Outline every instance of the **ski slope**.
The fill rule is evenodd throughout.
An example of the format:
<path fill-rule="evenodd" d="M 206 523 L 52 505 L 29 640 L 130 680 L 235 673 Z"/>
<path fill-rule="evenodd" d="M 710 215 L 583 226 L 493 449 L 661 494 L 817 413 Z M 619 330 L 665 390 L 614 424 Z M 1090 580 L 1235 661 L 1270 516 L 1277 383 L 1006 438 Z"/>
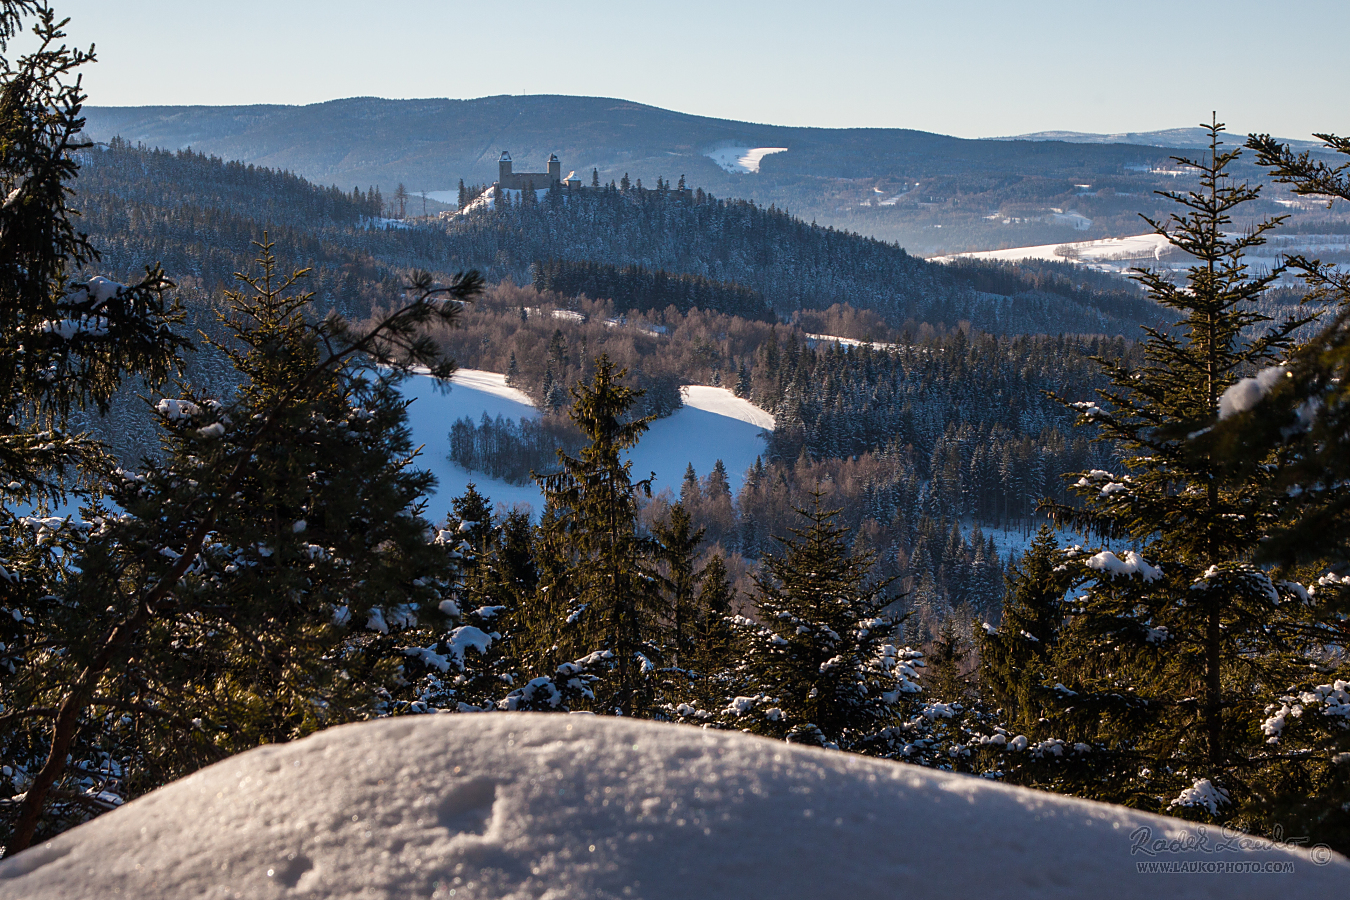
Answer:
<path fill-rule="evenodd" d="M 707 475 L 719 458 L 724 462 L 733 494 L 740 489 L 746 471 L 764 451 L 762 432 L 773 428 L 773 416 L 722 388 L 693 385 L 684 388 L 685 406 L 668 418 L 656 420 L 630 455 L 635 481 L 654 473 L 653 493 L 668 487 L 677 494 L 687 466 L 692 464 L 700 477 Z M 495 504 L 528 504 L 536 515 L 542 510 L 542 494 L 535 485 L 516 486 L 459 468 L 449 461 L 449 432 L 454 421 L 468 415 L 476 424 L 484 414 L 518 420 L 538 414 L 527 394 L 506 385 L 504 375 L 478 370 L 459 370 L 448 393 L 438 391 L 430 377 L 413 376 L 402 385 L 403 396 L 413 401 L 408 410 L 414 444 L 424 447 L 416 465 L 435 473 L 439 484 L 426 513 L 431 522 L 443 519 L 454 497 L 460 495 L 471 481 Z"/>
<path fill-rule="evenodd" d="M 113 897 L 159 900 L 290 897 L 454 900 L 600 898 L 732 900 L 811 898 L 1148 898 L 1330 898 L 1344 896 L 1350 862 L 1327 851 L 1273 847 L 1255 839 L 1222 852 L 1213 833 L 1201 849 L 1157 849 L 1150 842 L 1195 839 L 1196 826 L 1177 820 L 929 769 L 690 726 L 581 715 L 490 713 L 403 717 L 330 729 L 296 742 L 261 747 L 216 764 L 0 863 L 0 900 L 56 900 Z M 1140 872 L 1140 862 L 1290 866 L 1279 874 Z"/>
<path fill-rule="evenodd" d="M 766 156 L 775 153 L 786 152 L 789 148 L 780 147 L 766 148 L 752 148 L 738 145 L 719 148 L 703 154 L 716 162 L 722 169 L 731 174 L 753 174 L 759 172 L 762 159 Z"/>

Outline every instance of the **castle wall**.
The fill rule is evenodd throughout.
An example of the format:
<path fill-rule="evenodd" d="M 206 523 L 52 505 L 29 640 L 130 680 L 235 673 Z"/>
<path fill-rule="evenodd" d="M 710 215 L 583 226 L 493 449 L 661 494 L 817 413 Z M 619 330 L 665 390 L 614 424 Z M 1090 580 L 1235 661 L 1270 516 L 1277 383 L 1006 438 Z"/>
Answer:
<path fill-rule="evenodd" d="M 499 180 L 500 186 L 505 189 L 520 190 L 526 189 L 529 183 L 533 182 L 535 189 L 540 190 L 550 187 L 551 182 L 549 173 L 539 173 L 520 172 L 502 176 Z"/>
<path fill-rule="evenodd" d="M 553 183 L 561 183 L 561 163 L 555 159 L 548 163 L 549 172 L 512 172 L 512 161 L 505 159 L 499 163 L 499 174 L 498 183 L 502 189 L 519 190 L 525 190 L 532 181 L 537 190 L 548 189 Z"/>

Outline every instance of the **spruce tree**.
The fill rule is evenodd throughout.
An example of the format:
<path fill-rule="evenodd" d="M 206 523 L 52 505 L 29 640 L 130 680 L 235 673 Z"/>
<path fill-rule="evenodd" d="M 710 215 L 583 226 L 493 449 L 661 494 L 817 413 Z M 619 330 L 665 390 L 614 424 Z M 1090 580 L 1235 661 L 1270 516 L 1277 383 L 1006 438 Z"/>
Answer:
<path fill-rule="evenodd" d="M 989 705 L 1001 709 L 1003 724 L 1037 738 L 1046 704 L 1041 694 L 1053 690 L 1053 678 L 1048 686 L 1044 681 L 1053 668 L 1059 633 L 1066 614 L 1064 598 L 1072 580 L 1071 574 L 1060 564 L 1063 557 L 1052 529 L 1043 525 L 1033 543 L 1014 568 L 998 628 L 986 623 L 978 643 L 981 666 L 980 681 L 981 691 Z"/>
<path fill-rule="evenodd" d="M 293 290 L 304 273 L 277 278 L 270 244 L 262 244 L 261 274 L 231 296 L 233 342 L 224 348 L 244 383 L 228 402 L 186 389 L 183 398 L 161 400 L 155 409 L 165 435 L 163 462 L 147 462 L 142 473 L 121 473 L 110 486 L 122 514 L 92 509 L 89 535 L 34 618 L 43 644 L 64 652 L 31 655 L 4 685 L 7 708 L 52 710 L 4 732 L 7 753 L 20 744 L 33 762 L 9 847 L 22 850 L 43 829 L 63 827 L 61 801 L 79 784 L 85 759 L 113 759 L 119 774 L 111 793 L 138 794 L 232 751 L 297 736 L 326 724 L 380 711 L 398 671 L 397 631 L 408 626 L 448 588 L 446 551 L 429 538 L 418 512 L 430 477 L 407 467 L 412 447 L 394 380 L 415 365 L 446 379 L 454 368 L 421 333 L 433 321 L 452 326 L 460 305 L 482 283 L 472 274 L 440 289 L 418 274 L 410 287 L 414 300 L 359 334 L 333 315 L 315 324 L 306 314 L 312 295 Z"/>
<path fill-rule="evenodd" d="M 1269 699 L 1260 728 L 1270 756 L 1284 761 L 1255 773 L 1261 802 L 1245 810 L 1257 828 L 1309 836 L 1345 852 L 1350 848 L 1350 728 L 1350 667 L 1343 654 L 1330 650 L 1350 643 L 1350 585 L 1346 562 L 1350 544 L 1350 496 L 1347 457 L 1347 376 L 1350 366 L 1350 276 L 1336 267 L 1298 254 L 1286 260 L 1308 287 L 1307 301 L 1324 305 L 1326 324 L 1278 367 L 1270 367 L 1232 383 L 1222 396 L 1217 425 L 1191 440 L 1196 452 L 1214 452 L 1230 466 L 1231 477 L 1249 478 L 1263 486 L 1269 510 L 1280 514 L 1267 523 L 1267 538 L 1257 551 L 1257 561 L 1278 566 L 1308 584 L 1308 593 L 1284 613 L 1296 624 L 1298 641 L 1288 640 L 1289 648 L 1302 650 L 1308 665 Z M 1289 185 L 1295 194 L 1329 201 L 1350 200 L 1350 179 L 1344 166 L 1335 166 L 1306 152 L 1298 154 L 1266 135 L 1250 136 L 1248 144 L 1276 181 Z M 1326 148 L 1345 157 L 1350 155 L 1350 140 L 1321 133 Z M 1275 460 L 1280 464 L 1273 479 L 1263 477 Z"/>
<path fill-rule="evenodd" d="M 696 653 L 695 628 L 698 616 L 700 573 L 696 572 L 696 556 L 704 535 L 704 529 L 693 527 L 691 516 L 682 503 L 677 502 L 670 509 L 669 515 L 653 529 L 658 559 L 664 563 L 666 570 L 663 582 L 665 599 L 663 615 L 667 653 L 666 663 L 673 670 L 688 669 L 693 665 Z"/>
<path fill-rule="evenodd" d="M 652 702 L 652 676 L 661 656 L 656 640 L 656 620 L 659 603 L 649 569 L 646 546 L 637 531 L 637 492 L 650 494 L 650 479 L 633 483 L 630 462 L 623 459 L 623 452 L 636 445 L 652 418 L 629 418 L 641 392 L 620 383 L 626 373 L 602 355 L 595 360 L 592 380 L 573 387 L 569 417 L 589 442 L 576 458 L 559 451 L 560 472 L 540 479 L 550 517 L 548 527 L 565 546 L 562 566 L 569 589 L 566 597 L 551 597 L 552 608 L 566 617 L 555 625 L 566 638 L 560 642 L 578 656 L 584 651 L 608 654 L 612 667 L 596 689 L 596 710 L 630 716 L 646 711 Z"/>
<path fill-rule="evenodd" d="M 463 494 L 454 499 L 441 542 L 453 546 L 454 579 L 449 597 L 437 606 L 442 616 L 423 617 L 427 626 L 404 635 L 414 645 L 405 649 L 404 684 L 397 689 L 398 710 L 412 712 L 492 710 L 520 678 L 521 667 L 516 654 L 520 627 L 519 607 L 522 591 L 528 589 L 528 575 L 520 569 L 520 518 L 497 521 L 487 500 L 471 482 Z"/>
<path fill-rule="evenodd" d="M 703 682 L 725 681 L 733 666 L 736 654 L 732 625 L 734 592 L 729 580 L 724 557 L 720 554 L 712 554 L 699 574 L 700 586 L 694 630 L 694 653 L 693 664 Z M 703 697 L 705 701 L 719 692 L 713 689 L 706 689 Z"/>
<path fill-rule="evenodd" d="M 765 558 L 754 599 L 758 621 L 738 620 L 739 639 L 743 648 L 741 693 L 727 710 L 729 724 L 792 741 L 859 751 L 875 748 L 898 723 L 907 695 L 918 691 L 904 653 L 891 644 L 898 622 L 884 612 L 892 599 L 886 594 L 887 582 L 869 583 L 870 554 L 851 556 L 844 538 L 850 530 L 836 521 L 837 511 L 823 509 L 818 489 L 810 509 L 797 509 L 806 527 L 791 529 L 792 538 L 780 541 L 783 552 Z"/>
<path fill-rule="evenodd" d="M 1199 189 L 1167 194 L 1185 210 L 1166 223 L 1150 222 L 1171 245 L 1194 258 L 1180 284 L 1164 272 L 1140 271 L 1136 277 L 1158 304 L 1181 315 L 1171 331 L 1148 329 L 1142 362 L 1136 367 L 1100 360 L 1112 383 L 1097 402 L 1079 402 L 1080 422 L 1119 447 L 1125 472 L 1087 471 L 1074 484 L 1084 509 L 1056 508 L 1058 518 L 1092 534 L 1110 537 L 1114 548 L 1069 548 L 1059 562 L 1072 573 L 1076 596 L 1058 639 L 1052 691 L 1041 694 L 1053 738 L 1032 747 L 1019 777 L 1114 801 L 1248 827 L 1260 827 L 1249 811 L 1259 800 L 1264 771 L 1284 764 L 1269 754 L 1259 728 L 1269 699 L 1308 670 L 1297 652 L 1302 588 L 1273 578 L 1251 561 L 1275 509 L 1263 485 L 1273 478 L 1274 466 L 1237 478 L 1214 453 L 1193 447 L 1187 438 L 1214 425 L 1226 386 L 1273 361 L 1301 322 L 1272 323 L 1257 308 L 1263 293 L 1281 271 L 1252 275 L 1242 261 L 1243 253 L 1262 244 L 1272 221 L 1235 234 L 1231 222 L 1236 210 L 1257 198 L 1259 190 L 1231 180 L 1228 170 L 1241 151 L 1223 150 L 1218 123 L 1208 126 L 1211 152 L 1203 159 L 1176 158 L 1199 175 Z"/>

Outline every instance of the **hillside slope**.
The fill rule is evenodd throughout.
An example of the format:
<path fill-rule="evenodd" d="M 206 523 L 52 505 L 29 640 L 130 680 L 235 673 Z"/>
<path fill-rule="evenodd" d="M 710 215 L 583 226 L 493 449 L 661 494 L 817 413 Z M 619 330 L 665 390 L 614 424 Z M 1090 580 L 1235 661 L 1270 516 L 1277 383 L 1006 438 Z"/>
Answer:
<path fill-rule="evenodd" d="M 1339 896 L 1350 873 L 1350 862 L 1329 852 L 1276 848 L 1255 839 L 1223 852 L 1211 837 L 1196 850 L 1156 850 L 1150 842 L 1195 839 L 1196 829 L 1181 821 L 943 772 L 787 744 L 742 734 L 594 716 L 497 713 L 412 717 L 334 728 L 294 743 L 261 747 L 217 764 L 0 863 L 0 898 L 34 900 L 118 895 L 153 900 L 193 897 L 544 898 L 917 898 L 1248 897 L 1323 898 Z M 1138 862 L 1253 867 L 1249 872 L 1138 872 Z M 1265 865 L 1283 874 L 1258 874 Z"/>
<path fill-rule="evenodd" d="M 322 301 L 349 315 L 366 315 L 373 305 L 395 303 L 405 274 L 414 267 L 444 274 L 475 267 L 494 280 L 530 281 L 534 264 L 556 259 L 583 260 L 621 266 L 638 265 L 743 285 L 757 290 L 780 315 L 842 303 L 876 310 L 898 327 L 910 320 L 954 327 L 964 319 L 993 332 L 1134 333 L 1139 324 L 1152 324 L 1155 309 L 1126 286 L 1091 283 L 1090 272 L 1050 278 L 1007 271 L 996 283 L 981 275 L 925 262 L 891 244 L 806 223 L 783 212 L 742 201 L 694 200 L 648 189 L 585 191 L 571 198 L 548 195 L 536 203 L 506 205 L 415 227 L 372 221 L 372 195 L 318 186 L 294 175 L 184 152 L 145 151 L 120 144 L 84 154 L 75 201 L 96 247 L 103 253 L 103 271 L 127 277 L 144 263 L 159 259 L 174 279 L 191 281 L 207 290 L 234 284 L 233 273 L 247 270 L 255 253 L 250 244 L 267 233 L 277 244 L 283 263 L 316 266 L 311 285 Z"/>
<path fill-rule="evenodd" d="M 1137 232 L 1139 212 L 1158 212 L 1154 189 L 1176 187 L 1175 177 L 1154 171 L 1168 165 L 1168 151 L 1157 147 L 1036 141 L 969 140 L 905 129 L 829 129 L 774 126 L 694 116 L 618 99 L 540 95 L 487 97 L 470 100 L 352 98 L 304 106 L 86 108 L 88 135 L 103 142 L 117 135 L 152 147 L 183 148 L 294 172 L 322 183 L 380 185 L 387 197 L 400 182 L 413 192 L 429 191 L 449 200 L 460 178 L 470 184 L 495 181 L 500 150 L 510 150 L 520 171 L 542 171 L 550 152 L 588 183 L 593 168 L 604 183 L 628 175 L 651 186 L 659 176 L 672 181 L 686 175 L 689 184 L 715 193 L 785 207 L 805 219 L 895 241 L 918 253 L 986 249 Z M 756 174 L 728 171 L 713 158 L 734 159 L 744 154 L 758 161 Z M 753 154 L 755 148 L 786 148 L 768 155 Z"/>

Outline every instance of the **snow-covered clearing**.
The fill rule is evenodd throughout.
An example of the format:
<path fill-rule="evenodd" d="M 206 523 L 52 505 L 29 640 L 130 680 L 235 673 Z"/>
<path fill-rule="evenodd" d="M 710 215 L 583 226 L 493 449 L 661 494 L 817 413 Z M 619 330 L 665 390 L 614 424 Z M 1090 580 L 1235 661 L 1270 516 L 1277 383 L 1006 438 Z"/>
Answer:
<path fill-rule="evenodd" d="M 732 174 L 745 174 L 758 173 L 762 159 L 766 156 L 774 153 L 785 152 L 790 148 L 777 147 L 765 148 L 752 148 L 744 146 L 728 146 L 706 152 L 704 155 L 714 160 L 722 169 Z"/>
<path fill-rule="evenodd" d="M 678 493 L 687 466 L 692 464 L 700 477 L 707 475 L 718 459 L 723 460 L 733 494 L 740 489 L 746 471 L 766 449 L 760 432 L 773 429 L 773 416 L 722 388 L 695 385 L 684 387 L 685 406 L 670 417 L 655 421 L 630 456 L 635 480 L 655 472 L 654 493 L 666 487 Z M 542 493 L 533 485 L 511 485 L 478 472 L 470 473 L 448 461 L 451 424 L 467 415 L 477 424 L 484 414 L 518 420 L 539 415 L 526 394 L 506 385 L 504 375 L 476 370 L 461 370 L 455 375 L 449 394 L 438 392 L 431 378 L 415 375 L 402 385 L 403 396 L 414 400 L 408 410 L 414 444 L 425 446 L 415 465 L 431 470 L 438 480 L 438 488 L 428 506 L 427 517 L 436 522 L 444 517 L 452 501 L 471 481 L 495 504 L 529 504 L 537 515 L 542 507 Z"/>
<path fill-rule="evenodd" d="M 1121 238 L 1114 238 L 955 254 L 931 259 L 936 262 L 949 262 L 959 258 L 1016 261 L 1027 259 L 1074 261 L 1089 263 L 1127 260 L 1156 259 L 1170 247 L 1164 237 L 1153 233 Z"/>
<path fill-rule="evenodd" d="M 899 349 L 901 345 L 892 343 L 872 342 L 832 335 L 811 333 L 805 333 L 804 337 L 808 344 L 817 343 L 835 343 L 847 348 L 858 347 L 865 345 L 873 349 L 884 350 L 892 350 Z"/>
<path fill-rule="evenodd" d="M 454 422 L 467 415 L 477 424 L 485 412 L 494 419 L 498 416 L 518 420 L 537 416 L 537 412 L 527 394 L 506 385 L 504 375 L 476 370 L 461 370 L 453 377 L 451 390 L 446 394 L 438 390 L 433 379 L 426 376 L 412 376 L 400 386 L 404 397 L 414 401 L 407 407 L 414 446 L 422 445 L 424 449 L 413 465 L 432 471 L 437 478 L 438 486 L 428 505 L 427 516 L 433 523 L 442 520 L 450 508 L 450 501 L 463 492 L 468 483 L 475 482 L 481 491 L 494 502 L 511 506 L 521 503 L 529 504 L 537 514 L 542 506 L 540 492 L 532 485 L 518 486 L 490 478 L 482 473 L 470 473 L 449 462 L 449 432 Z"/>
<path fill-rule="evenodd" d="M 773 430 L 775 423 L 773 415 L 742 398 L 737 397 L 730 391 L 723 388 L 700 385 L 689 385 L 681 388 L 686 408 L 697 410 L 743 422 L 763 430 Z"/>
<path fill-rule="evenodd" d="M 993 783 L 985 780 L 727 732 L 604 717 L 551 714 L 498 713 L 410 717 L 334 728 L 294 743 L 260 747 L 207 768 L 0 864 L 0 898 L 36 900 L 122 896 L 146 900 L 193 898 L 606 898 L 1017 898 L 1328 898 L 1343 895 L 1350 862 L 1332 854 L 1249 842 L 1220 851 L 1218 833 L 1208 833 L 1199 849 L 1180 849 L 1200 831 L 1179 820 Z M 1137 863 L 1290 866 L 1282 874 L 1141 872 Z"/>

